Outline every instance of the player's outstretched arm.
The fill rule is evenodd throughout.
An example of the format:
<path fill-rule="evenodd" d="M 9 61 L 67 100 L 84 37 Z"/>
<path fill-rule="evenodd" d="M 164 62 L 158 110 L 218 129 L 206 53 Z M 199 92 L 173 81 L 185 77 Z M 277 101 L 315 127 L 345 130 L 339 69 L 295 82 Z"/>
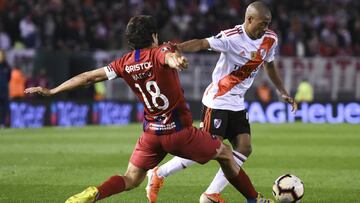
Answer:
<path fill-rule="evenodd" d="M 52 96 L 61 92 L 62 92 L 90 85 L 94 83 L 106 80 L 107 78 L 104 68 L 101 68 L 85 72 L 75 76 L 72 78 L 64 82 L 58 86 L 52 89 L 48 89 L 43 87 L 37 86 L 39 87 L 32 87 L 25 89 L 25 93 L 28 94 L 36 93 L 41 95 L 44 96 Z"/>
<path fill-rule="evenodd" d="M 188 63 L 187 59 L 183 56 L 177 51 L 174 52 L 170 52 L 165 55 L 165 64 L 166 64 L 171 68 L 173 68 L 179 70 L 187 69 L 188 67 Z"/>
<path fill-rule="evenodd" d="M 292 105 L 292 112 L 296 112 L 297 108 L 297 104 L 295 101 L 288 93 L 285 89 L 281 80 L 275 67 L 274 62 L 264 62 L 264 66 L 267 73 L 269 77 L 278 90 L 281 94 L 282 99 L 286 102 Z"/>
<path fill-rule="evenodd" d="M 209 42 L 205 39 L 194 39 L 176 45 L 176 47 L 179 51 L 184 52 L 196 52 L 202 50 L 206 50 L 210 48 L 210 46 Z"/>

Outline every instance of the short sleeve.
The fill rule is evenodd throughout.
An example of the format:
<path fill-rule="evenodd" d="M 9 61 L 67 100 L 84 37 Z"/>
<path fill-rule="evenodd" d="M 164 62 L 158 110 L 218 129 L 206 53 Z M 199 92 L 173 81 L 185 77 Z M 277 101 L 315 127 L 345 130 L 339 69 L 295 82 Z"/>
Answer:
<path fill-rule="evenodd" d="M 209 44 L 211 49 L 218 52 L 225 52 L 229 51 L 229 47 L 230 47 L 229 43 L 229 39 L 222 30 L 220 33 L 215 36 L 213 36 L 205 39 L 209 42 Z"/>
<path fill-rule="evenodd" d="M 162 66 L 165 65 L 165 57 L 167 53 L 173 53 L 175 51 L 174 47 L 170 44 L 165 44 L 163 45 L 162 45 L 156 50 L 155 57 L 158 64 Z"/>
<path fill-rule="evenodd" d="M 108 78 L 108 80 L 110 80 L 114 79 L 118 77 L 122 77 L 121 71 L 122 63 L 122 58 L 112 61 L 108 66 L 103 67 Z"/>
<path fill-rule="evenodd" d="M 277 44 L 278 44 L 277 40 L 276 40 L 273 45 L 270 49 L 268 54 L 267 55 L 265 59 L 266 62 L 271 62 L 275 60 L 275 58 L 277 50 Z"/>

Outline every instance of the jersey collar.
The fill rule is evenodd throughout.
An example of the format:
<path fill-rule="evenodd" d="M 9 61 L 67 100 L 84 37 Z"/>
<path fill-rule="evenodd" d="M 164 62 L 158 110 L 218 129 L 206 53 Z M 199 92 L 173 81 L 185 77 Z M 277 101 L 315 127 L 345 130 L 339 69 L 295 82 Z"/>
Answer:
<path fill-rule="evenodd" d="M 244 24 L 243 24 L 241 25 L 240 25 L 242 30 L 243 30 L 244 35 L 247 41 L 254 43 L 258 43 L 263 41 L 264 35 L 260 38 L 259 39 L 255 39 L 255 40 L 250 38 L 246 32 L 245 27 L 244 29 Z"/>

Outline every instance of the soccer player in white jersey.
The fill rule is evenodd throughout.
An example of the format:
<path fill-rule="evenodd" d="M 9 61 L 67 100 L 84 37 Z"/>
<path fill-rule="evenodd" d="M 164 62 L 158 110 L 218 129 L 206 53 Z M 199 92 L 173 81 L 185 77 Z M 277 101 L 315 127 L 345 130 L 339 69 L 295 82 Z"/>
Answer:
<path fill-rule="evenodd" d="M 252 84 L 254 79 L 260 68 L 264 67 L 269 77 L 280 93 L 282 98 L 286 102 L 292 105 L 292 111 L 296 111 L 297 105 L 287 92 L 284 87 L 281 80 L 278 75 L 274 65 L 274 60 L 275 52 L 278 42 L 277 35 L 272 31 L 268 29 L 271 19 L 271 13 L 267 6 L 261 2 L 257 1 L 252 3 L 247 7 L 245 15 L 245 22 L 230 29 L 222 31 L 216 36 L 204 39 L 197 39 L 188 41 L 177 45 L 178 50 L 186 52 L 194 52 L 202 50 L 210 49 L 221 53 L 212 75 L 212 82 L 205 90 L 202 101 L 203 105 L 202 121 L 200 125 L 204 130 L 230 141 L 233 147 L 233 154 L 235 159 L 241 167 L 251 153 L 252 149 L 251 145 L 250 126 L 248 120 L 248 116 L 244 104 L 244 95 Z M 150 202 L 156 202 L 160 188 L 163 184 L 164 178 L 181 170 L 182 170 L 196 162 L 177 157 L 173 159 L 161 166 L 149 171 L 148 176 L 149 181 L 146 189 L 148 198 Z M 207 190 L 200 196 L 200 202 L 226 202 L 220 197 L 220 193 L 228 183 L 223 173 L 220 168 Z M 248 203 L 263 202 L 272 202 L 268 199 L 261 198 L 255 189 L 245 171 L 242 176 L 242 181 L 243 187 L 241 191 Z"/>

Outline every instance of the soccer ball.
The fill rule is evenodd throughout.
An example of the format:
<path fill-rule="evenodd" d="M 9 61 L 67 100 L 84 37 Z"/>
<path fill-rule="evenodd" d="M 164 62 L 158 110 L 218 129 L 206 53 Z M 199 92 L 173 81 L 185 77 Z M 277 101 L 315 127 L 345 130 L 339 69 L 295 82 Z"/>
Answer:
<path fill-rule="evenodd" d="M 299 200 L 303 197 L 304 193 L 304 185 L 302 181 L 297 177 L 294 175 L 288 174 L 280 176 L 276 179 L 273 185 L 272 190 L 274 196 L 276 200 L 280 203 L 296 203 L 301 201 Z"/>

